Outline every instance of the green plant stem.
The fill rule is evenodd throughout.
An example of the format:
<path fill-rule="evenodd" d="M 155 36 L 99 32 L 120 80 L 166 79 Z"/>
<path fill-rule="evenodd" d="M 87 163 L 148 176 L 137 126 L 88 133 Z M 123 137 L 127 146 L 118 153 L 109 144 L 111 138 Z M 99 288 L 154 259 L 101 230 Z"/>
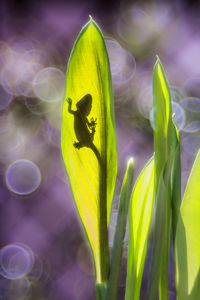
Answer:
<path fill-rule="evenodd" d="M 101 257 L 100 255 L 101 275 L 101 279 L 103 283 L 107 284 L 109 268 L 109 254 L 108 239 L 108 235 L 107 214 L 107 200 L 106 202 L 107 196 L 107 175 L 106 164 L 106 160 L 102 160 L 100 163 L 100 181 L 101 179 L 100 186 L 100 201 L 99 206 L 100 204 L 99 211 L 100 214 L 99 219 L 99 237 L 100 251 Z"/>
<path fill-rule="evenodd" d="M 175 244 L 175 240 L 177 225 L 179 215 L 180 211 L 181 201 L 181 171 L 180 152 L 180 144 L 178 144 L 175 152 L 173 168 L 172 169 L 172 220 L 173 240 L 173 244 Z"/>
<path fill-rule="evenodd" d="M 162 300 L 168 300 L 168 269 L 170 250 L 170 242 L 171 222 L 171 205 L 169 197 L 169 194 L 168 197 L 166 205 L 166 221 L 164 229 L 163 238 L 163 245 L 161 263 L 160 277 L 159 288 L 159 299 Z"/>
<path fill-rule="evenodd" d="M 104 284 L 100 283 L 96 283 L 96 287 L 95 285 L 96 291 L 96 300 L 105 300 L 106 298 L 106 286 Z"/>
<path fill-rule="evenodd" d="M 158 290 L 158 286 L 160 277 L 161 267 L 162 255 L 163 249 L 165 242 L 165 237 L 164 230 L 166 222 L 166 212 L 165 214 L 167 207 L 167 190 L 163 180 L 163 177 L 161 177 L 158 189 L 157 200 L 156 202 L 157 204 L 155 220 L 155 227 L 153 245 L 153 249 L 151 266 L 150 277 L 148 285 L 147 296 L 147 300 L 153 300 L 157 299 Z"/>
<path fill-rule="evenodd" d="M 120 199 L 119 203 L 118 214 L 113 246 L 111 256 L 110 272 L 109 277 L 106 298 L 106 300 L 116 300 L 117 298 L 119 281 L 120 277 L 121 266 L 123 247 L 123 242 L 125 234 L 126 228 L 127 218 L 129 205 L 131 197 L 132 191 L 132 186 L 134 167 L 134 163 L 131 158 L 128 163 L 126 172 L 124 178 L 120 195 Z"/>

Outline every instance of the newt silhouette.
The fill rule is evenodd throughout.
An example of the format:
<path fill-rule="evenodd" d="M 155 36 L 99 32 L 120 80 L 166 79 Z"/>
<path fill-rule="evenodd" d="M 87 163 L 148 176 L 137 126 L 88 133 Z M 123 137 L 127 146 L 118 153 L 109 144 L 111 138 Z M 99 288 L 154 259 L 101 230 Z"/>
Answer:
<path fill-rule="evenodd" d="M 97 124 L 97 122 L 96 124 L 97 118 L 94 120 L 93 116 L 89 121 L 87 117 L 90 113 L 92 106 L 92 96 L 89 94 L 87 94 L 79 100 L 76 105 L 77 109 L 76 111 L 72 110 L 72 102 L 71 98 L 67 98 L 68 106 L 68 112 L 74 115 L 74 129 L 78 142 L 74 142 L 74 144 L 73 144 L 75 148 L 79 149 L 83 147 L 87 147 L 91 149 L 94 153 L 99 161 L 100 163 L 100 155 L 98 150 L 94 144 L 93 142 L 94 138 L 94 135 L 96 131 L 95 129 Z"/>

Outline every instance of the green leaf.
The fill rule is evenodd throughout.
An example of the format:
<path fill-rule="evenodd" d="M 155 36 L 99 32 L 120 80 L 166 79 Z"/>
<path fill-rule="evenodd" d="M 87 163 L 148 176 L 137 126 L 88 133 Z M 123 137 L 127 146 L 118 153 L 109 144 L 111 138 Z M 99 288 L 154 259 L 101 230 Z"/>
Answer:
<path fill-rule="evenodd" d="M 99 283 L 97 282 L 95 286 L 96 294 L 96 299 L 99 300 L 105 300 L 106 298 L 106 293 L 107 289 L 105 284 L 103 283 Z"/>
<path fill-rule="evenodd" d="M 156 176 L 159 177 L 163 171 L 166 166 L 167 161 L 168 157 L 168 150 L 169 144 L 168 146 L 169 125 L 172 121 L 171 105 L 170 94 L 169 86 L 166 78 L 162 64 L 158 58 L 154 67 L 153 80 L 153 108 L 154 142 L 155 156 L 156 172 Z"/>
<path fill-rule="evenodd" d="M 178 133 L 173 122 L 172 117 L 171 99 L 169 86 L 161 63 L 158 57 L 155 65 L 153 77 L 154 118 L 153 122 L 154 128 L 155 170 L 155 228 L 153 244 L 152 262 L 147 297 L 148 300 L 156 300 L 158 289 L 158 282 L 159 284 L 159 300 L 168 300 L 168 269 L 170 246 L 171 217 L 172 213 L 171 209 L 173 209 L 173 218 L 172 220 L 175 232 L 176 228 L 177 218 L 179 212 L 180 200 L 180 182 L 178 182 L 175 176 L 180 175 L 180 161 L 179 140 Z"/>
<path fill-rule="evenodd" d="M 66 80 L 66 91 L 63 106 L 62 139 L 62 152 L 72 189 L 78 211 L 86 232 L 93 252 L 96 269 L 96 277 L 97 283 L 103 283 L 107 282 L 109 260 L 108 251 L 107 230 L 116 177 L 117 167 L 117 159 L 113 107 L 113 100 L 112 85 L 108 57 L 104 39 L 100 30 L 95 22 L 91 19 L 81 31 L 74 45 L 68 64 Z"/>
<path fill-rule="evenodd" d="M 175 241 L 176 275 L 177 294 L 179 300 L 195 300 L 199 299 L 200 291 L 200 150 L 199 150 L 192 168 L 188 181 L 181 206 L 180 211 L 177 227 L 176 237 Z"/>
<path fill-rule="evenodd" d="M 151 159 L 142 171 L 136 183 L 134 188 L 131 202 L 129 222 L 129 246 L 128 251 L 127 274 L 126 291 L 125 300 L 135 300 L 139 299 L 141 283 L 147 249 L 147 243 L 150 224 L 152 213 L 154 194 L 154 159 Z"/>
<path fill-rule="evenodd" d="M 181 166 L 180 149 L 179 134 L 175 126 L 173 126 L 171 132 L 174 133 L 172 138 L 170 139 L 174 141 L 174 147 L 172 147 L 171 154 L 172 159 L 171 184 L 172 205 L 172 221 L 173 241 L 173 245 L 175 242 L 175 238 L 178 219 L 180 211 L 181 199 Z"/>
<path fill-rule="evenodd" d="M 156 175 L 156 190 L 158 185 L 160 176 L 164 176 L 166 183 L 171 175 L 171 186 L 172 206 L 173 207 L 172 214 L 173 230 L 175 235 L 177 219 L 178 217 L 181 200 L 181 177 L 180 154 L 180 148 L 179 133 L 173 121 L 172 117 L 171 98 L 169 85 L 164 72 L 163 66 L 158 58 L 154 68 L 153 82 L 154 112 L 154 145 L 155 153 Z"/>
<path fill-rule="evenodd" d="M 132 183 L 133 179 L 134 163 L 133 159 L 130 159 L 127 164 L 127 167 L 122 185 L 118 210 L 117 222 L 116 227 L 113 246 L 112 248 L 111 257 L 110 271 L 108 283 L 106 299 L 109 300 L 117 300 L 117 295 L 120 276 L 123 246 L 123 242 L 126 230 L 127 217 L 129 205 L 130 200 L 132 192 Z"/>

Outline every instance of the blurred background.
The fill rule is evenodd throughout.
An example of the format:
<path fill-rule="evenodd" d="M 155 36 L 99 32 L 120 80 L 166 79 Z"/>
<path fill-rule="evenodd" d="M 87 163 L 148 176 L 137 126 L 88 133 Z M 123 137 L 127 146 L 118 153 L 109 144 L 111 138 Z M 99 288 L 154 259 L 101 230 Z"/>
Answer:
<path fill-rule="evenodd" d="M 65 75 L 68 58 L 74 42 L 81 28 L 88 20 L 90 13 L 103 30 L 110 59 L 115 101 L 116 125 L 119 166 L 109 232 L 111 246 L 116 218 L 116 211 L 120 189 L 127 159 L 133 155 L 136 164 L 135 179 L 153 153 L 152 118 L 152 76 L 154 63 L 158 54 L 163 64 L 170 84 L 173 103 L 174 120 L 180 132 L 182 155 L 182 189 L 184 189 L 190 169 L 197 151 L 200 146 L 200 34 L 199 3 L 194 1 L 137 1 L 119 0 L 95 1 L 90 0 L 82 1 L 42 1 L 11 0 L 0 2 L 0 227 L 0 299 L 7 300 L 79 300 L 95 300 L 93 269 L 88 248 L 84 240 L 61 155 L 60 144 L 61 110 L 65 84 Z M 125 284 L 127 245 L 126 235 L 119 299 L 123 299 Z M 175 291 L 173 277 L 173 257 L 171 257 L 170 272 L 170 300 L 175 299 Z M 142 300 L 145 296 L 149 266 L 148 259 L 143 282 Z"/>

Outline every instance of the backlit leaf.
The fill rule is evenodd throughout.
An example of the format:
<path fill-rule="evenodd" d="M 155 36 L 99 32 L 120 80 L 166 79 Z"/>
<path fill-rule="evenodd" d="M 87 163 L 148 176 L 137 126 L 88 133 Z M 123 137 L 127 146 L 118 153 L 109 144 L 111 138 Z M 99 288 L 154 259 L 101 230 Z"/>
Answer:
<path fill-rule="evenodd" d="M 155 157 L 156 171 L 156 176 L 159 177 L 164 168 L 167 161 L 168 149 L 168 139 L 169 125 L 172 119 L 171 107 L 170 96 L 170 91 L 168 83 L 161 63 L 158 58 L 154 67 L 153 82 L 153 112 L 154 140 Z"/>
<path fill-rule="evenodd" d="M 179 300 L 198 300 L 200 293 L 200 225 L 200 150 L 196 157 L 186 188 L 181 206 L 179 218 L 178 219 L 176 236 L 175 243 L 176 265 L 176 274 L 177 294 Z"/>
<path fill-rule="evenodd" d="M 141 173 L 135 185 L 131 201 L 130 213 L 129 222 L 129 245 L 128 254 L 127 271 L 126 294 L 125 300 L 135 300 L 139 299 L 141 283 L 147 249 L 147 242 L 150 224 L 152 213 L 154 194 L 154 159 L 151 159 L 149 163 L 145 167 Z"/>
<path fill-rule="evenodd" d="M 173 216 L 172 221 L 174 233 L 175 232 L 180 203 L 180 181 L 176 180 L 180 173 L 180 162 L 179 139 L 178 133 L 172 119 L 171 96 L 168 82 L 162 65 L 158 57 L 154 68 L 153 81 L 153 103 L 154 117 L 153 124 L 155 160 L 155 227 L 153 241 L 153 246 L 151 267 L 149 283 L 147 294 L 147 300 L 155 300 L 157 297 L 159 285 L 159 300 L 168 300 L 168 268 L 170 248 L 171 216 Z"/>
<path fill-rule="evenodd" d="M 117 170 L 117 159 L 113 109 L 113 100 L 112 87 L 109 62 L 104 40 L 100 30 L 94 21 L 91 19 L 81 31 L 76 41 L 71 54 L 68 65 L 66 81 L 66 90 L 63 108 L 62 139 L 62 152 L 79 214 L 90 242 L 94 257 L 96 268 L 96 278 L 98 283 L 107 282 L 108 268 L 108 252 L 107 229 Z"/>

